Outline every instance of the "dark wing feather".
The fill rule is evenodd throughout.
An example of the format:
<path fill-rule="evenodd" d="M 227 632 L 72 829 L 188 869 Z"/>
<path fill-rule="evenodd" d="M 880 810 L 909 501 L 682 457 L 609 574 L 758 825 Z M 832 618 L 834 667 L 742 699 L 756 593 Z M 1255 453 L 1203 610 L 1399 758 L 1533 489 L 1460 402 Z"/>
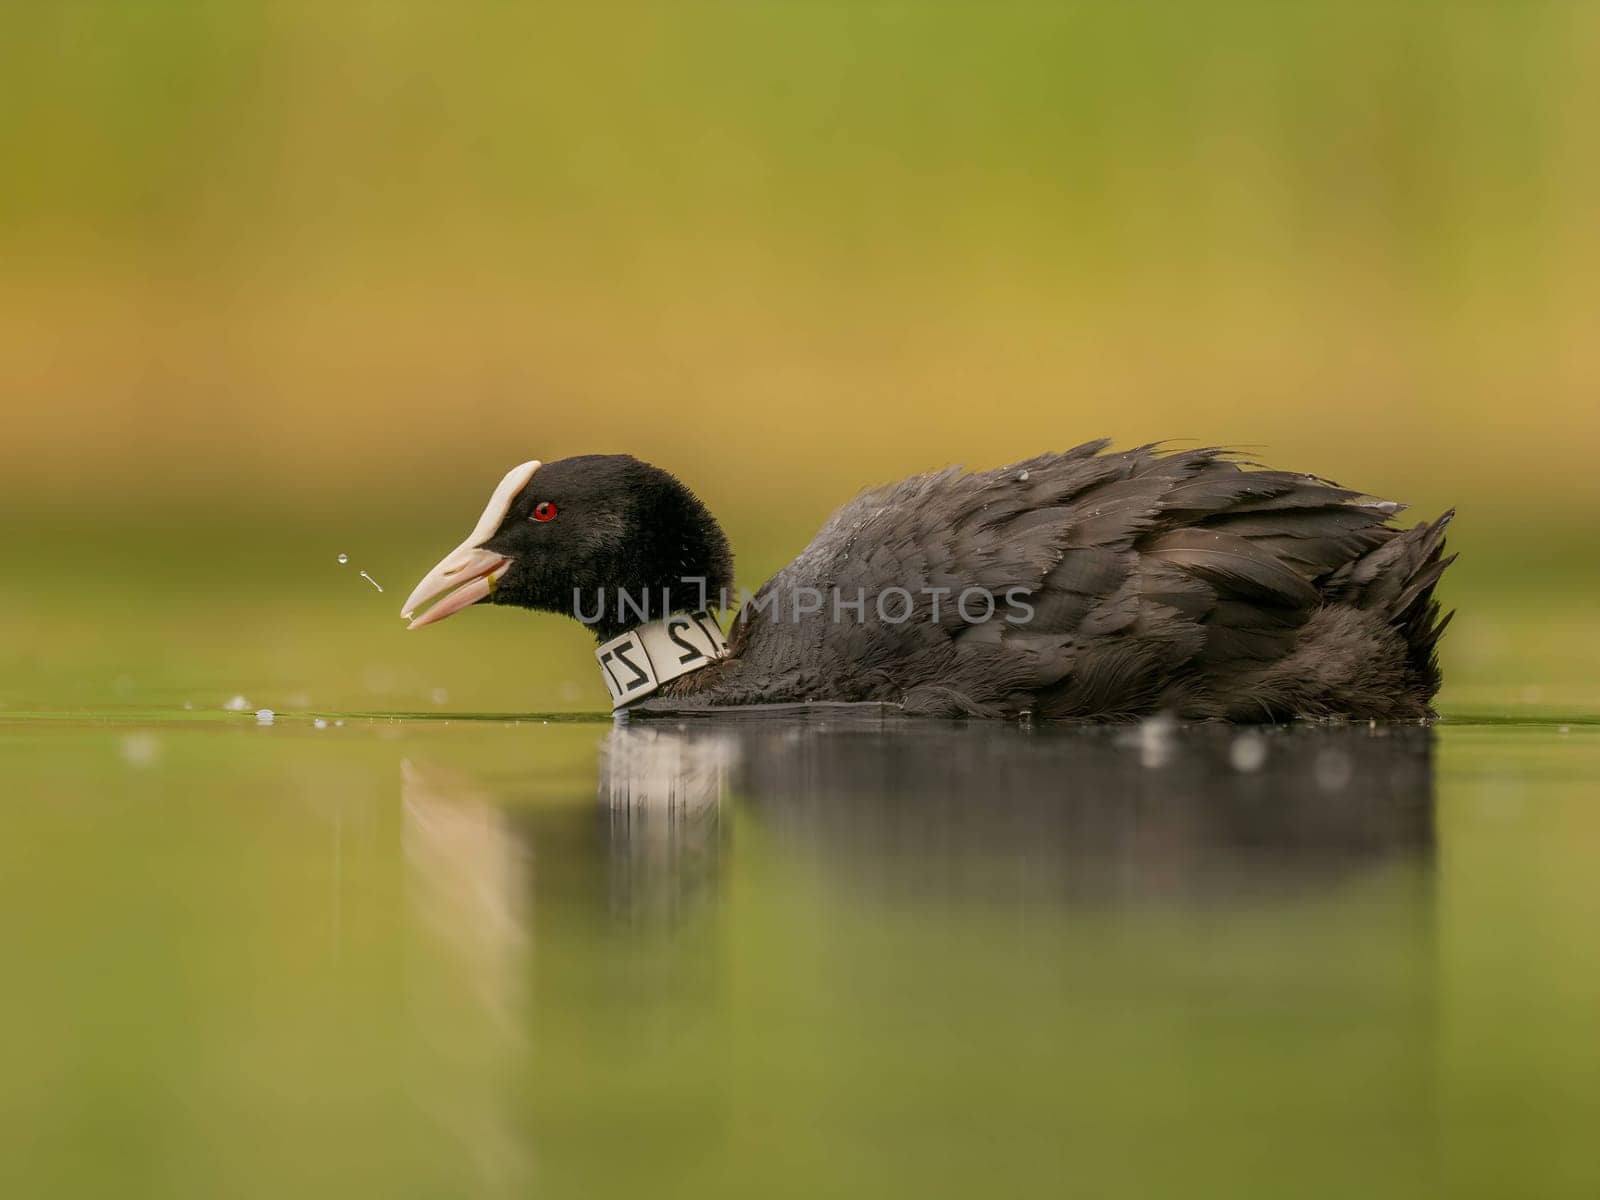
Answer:
<path fill-rule="evenodd" d="M 1181 528 L 1162 534 L 1142 547 L 1147 555 L 1186 570 L 1207 582 L 1221 593 L 1265 605 L 1300 610 L 1312 608 L 1319 598 L 1315 589 L 1280 557 L 1250 539 L 1210 529 Z"/>
<path fill-rule="evenodd" d="M 723 701 L 821 698 L 902 700 L 909 708 L 957 712 L 1039 711 L 1048 715 L 1114 717 L 1165 705 L 1198 715 L 1269 715 L 1294 705 L 1284 671 L 1316 674 L 1298 661 L 1331 602 L 1371 611 L 1415 638 L 1429 661 L 1439 627 L 1430 591 L 1448 561 L 1439 555 L 1441 523 L 1426 535 L 1395 531 L 1386 522 L 1399 509 L 1313 476 L 1259 469 L 1215 448 L 1168 452 L 1152 446 L 1108 454 L 1102 441 L 985 472 L 942 471 L 864 493 L 838 511 L 801 555 L 758 593 L 757 600 L 787 606 L 800 588 L 867 598 L 866 620 L 835 622 L 828 611 L 800 623 L 766 612 L 741 614 L 734 642 L 738 669 L 724 674 Z M 1014 624 L 1003 607 L 987 620 L 968 621 L 953 601 L 966 588 L 1026 595 L 1033 619 Z M 889 588 L 905 588 L 915 600 L 909 621 L 879 621 L 873 599 Z M 947 589 L 939 601 L 927 589 Z"/>

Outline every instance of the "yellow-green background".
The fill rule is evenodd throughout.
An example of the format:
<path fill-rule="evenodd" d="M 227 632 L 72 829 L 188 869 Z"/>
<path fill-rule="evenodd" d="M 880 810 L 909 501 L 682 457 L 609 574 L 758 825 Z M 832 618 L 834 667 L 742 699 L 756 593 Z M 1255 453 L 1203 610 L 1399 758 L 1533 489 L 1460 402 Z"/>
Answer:
<path fill-rule="evenodd" d="M 466 530 L 492 483 L 517 460 L 626 449 L 678 472 L 723 516 L 751 585 L 792 556 L 833 505 L 862 485 L 954 461 L 984 466 L 1098 436 L 1227 442 L 1434 511 L 1460 506 L 1447 599 L 1463 612 L 1447 643 L 1447 711 L 1594 709 L 1599 654 L 1590 613 L 1600 317 L 1600 7 L 1568 3 L 737 3 L 660 5 L 461 3 L 20 3 L 0 9 L 0 702 L 12 709 L 215 706 L 231 694 L 290 709 L 601 707 L 583 634 L 555 619 L 477 611 L 424 634 L 404 636 L 395 611 L 414 580 Z"/>
<path fill-rule="evenodd" d="M 1595 727 L 1600 698 L 1593 536 L 1600 443 L 1600 5 L 1574 2 L 989 3 L 757 0 L 649 5 L 320 0 L 14 0 L 0 5 L 0 1061 L 0 1191 L 7 1195 L 489 1195 L 566 1194 L 864 1193 L 1077 1189 L 1084 1193 L 1592 1196 L 1596 1114 Z M 1163 886 L 1194 832 L 1151 805 L 1135 852 L 1104 842 L 1126 892 L 1027 910 L 937 893 L 906 904 L 822 868 L 897 862 L 826 838 L 806 806 L 730 792 L 705 906 L 641 929 L 626 910 L 681 865 L 640 856 L 604 807 L 609 724 L 362 720 L 351 713 L 599 709 L 605 701 L 582 631 L 556 618 L 483 610 L 407 635 L 396 613 L 414 580 L 464 534 L 500 473 L 523 458 L 626 449 L 678 472 L 723 516 L 750 586 L 792 557 L 833 506 L 862 485 L 957 461 L 983 467 L 1098 436 L 1228 443 L 1435 512 L 1457 504 L 1446 686 L 1428 845 L 1283 896 L 1259 859 L 1235 865 L 1238 892 L 1204 905 Z M 991 866 L 932 810 L 915 845 L 1022 880 L 1052 860 L 1049 838 Z M 343 725 L 218 713 L 237 694 L 252 707 L 342 714 Z M 1490 715 L 1563 719 L 1532 728 L 1472 725 Z M 1044 779 L 1070 809 L 1087 782 Z M 952 776 L 1003 817 L 1006 798 Z"/>

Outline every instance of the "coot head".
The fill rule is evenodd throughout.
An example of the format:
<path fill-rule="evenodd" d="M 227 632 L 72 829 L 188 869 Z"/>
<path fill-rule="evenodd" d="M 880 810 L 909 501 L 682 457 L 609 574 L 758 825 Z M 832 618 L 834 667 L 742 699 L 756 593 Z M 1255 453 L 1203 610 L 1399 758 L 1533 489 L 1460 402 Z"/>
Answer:
<path fill-rule="evenodd" d="M 470 535 L 427 574 L 408 599 L 402 614 L 415 630 L 482 601 L 582 617 L 601 641 L 639 624 L 638 606 L 648 600 L 648 618 L 697 608 L 732 584 L 732 557 L 725 535 L 703 503 L 670 473 L 627 455 L 587 455 L 542 464 L 535 461 L 516 466 L 501 480 Z M 619 604 L 619 591 L 633 603 Z"/>

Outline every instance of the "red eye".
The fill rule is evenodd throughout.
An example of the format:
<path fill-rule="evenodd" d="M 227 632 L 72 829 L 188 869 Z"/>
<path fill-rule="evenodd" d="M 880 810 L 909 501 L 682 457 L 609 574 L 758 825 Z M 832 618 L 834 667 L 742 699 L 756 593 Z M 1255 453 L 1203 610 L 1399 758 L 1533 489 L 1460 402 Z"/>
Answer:
<path fill-rule="evenodd" d="M 539 503 L 533 509 L 533 519 L 540 522 L 547 522 L 553 520 L 557 514 L 556 506 L 547 500 Z"/>

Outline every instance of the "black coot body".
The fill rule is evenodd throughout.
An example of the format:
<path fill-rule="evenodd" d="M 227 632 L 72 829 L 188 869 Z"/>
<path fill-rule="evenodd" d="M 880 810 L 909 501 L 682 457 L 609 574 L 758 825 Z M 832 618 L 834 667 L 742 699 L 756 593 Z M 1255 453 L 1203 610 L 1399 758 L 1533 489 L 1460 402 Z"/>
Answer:
<path fill-rule="evenodd" d="M 1258 722 L 1299 718 L 1410 719 L 1428 717 L 1440 682 L 1435 646 L 1443 625 L 1432 589 L 1446 566 L 1442 534 L 1452 515 L 1402 531 L 1386 523 L 1401 506 L 1375 501 L 1311 476 L 1242 467 L 1218 450 L 1104 452 L 1106 442 L 989 471 L 933 473 L 865 493 L 839 510 L 800 556 L 756 593 L 767 608 L 734 626 L 728 661 L 668 685 L 669 696 L 643 701 L 643 708 L 813 700 L 888 701 L 914 713 L 1128 720 L 1166 710 L 1182 718 Z M 1013 624 L 1004 605 L 990 620 L 968 624 L 956 601 L 971 586 L 1002 598 L 1011 588 L 1026 588 L 1033 618 Z M 879 619 L 872 597 L 894 586 L 910 591 L 917 608 L 897 625 Z M 822 593 L 822 611 L 794 621 L 798 589 Z M 862 592 L 869 598 L 862 622 L 849 605 Z M 899 618 L 904 607 L 897 593 L 887 615 Z"/>
<path fill-rule="evenodd" d="M 1309 475 L 1261 469 L 1214 448 L 1167 452 L 1153 445 L 1115 453 L 1099 441 L 989 471 L 944 470 L 866 492 L 839 509 L 795 561 L 762 586 L 734 623 L 725 660 L 672 681 L 634 706 L 643 712 L 805 701 L 885 702 L 914 714 L 1123 721 L 1166 711 L 1180 718 L 1252 722 L 1316 719 L 1410 720 L 1429 717 L 1440 680 L 1435 648 L 1443 627 L 1433 589 L 1447 565 L 1443 535 L 1452 514 L 1403 530 L 1388 523 L 1401 508 Z M 731 558 L 719 527 L 691 492 L 667 473 L 626 456 L 592 456 L 554 462 L 539 469 L 484 548 L 509 563 L 491 602 L 572 613 L 572 588 L 661 588 L 689 575 L 707 580 L 713 594 L 731 581 Z M 539 504 L 559 506 L 560 519 L 527 518 Z M 602 641 L 624 627 L 609 621 L 595 632 Z M 547 538 L 571 513 L 575 526 Z M 881 609 L 875 598 L 900 588 Z M 990 616 L 980 592 L 998 602 Z"/>

